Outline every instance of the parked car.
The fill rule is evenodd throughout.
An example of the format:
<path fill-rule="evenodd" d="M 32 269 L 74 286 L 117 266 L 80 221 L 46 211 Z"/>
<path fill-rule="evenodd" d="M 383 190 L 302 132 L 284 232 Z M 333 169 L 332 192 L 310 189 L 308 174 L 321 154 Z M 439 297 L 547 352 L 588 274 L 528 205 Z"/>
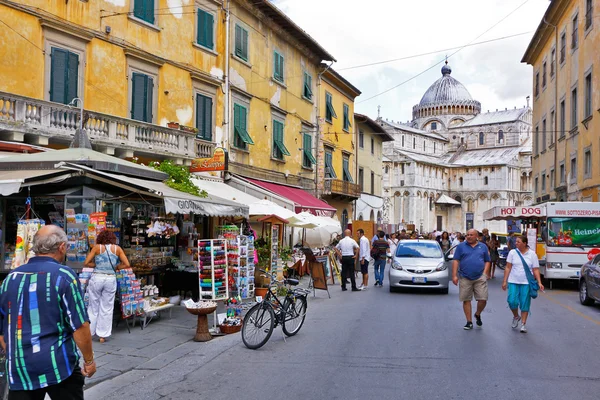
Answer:
<path fill-rule="evenodd" d="M 579 296 L 581 304 L 586 305 L 591 305 L 596 301 L 600 302 L 600 253 L 593 258 L 593 259 L 582 265 L 581 269 L 579 272 Z"/>
<path fill-rule="evenodd" d="M 398 245 L 392 261 L 392 265 L 388 272 L 390 293 L 405 288 L 432 289 L 438 289 L 447 295 L 449 284 L 449 262 L 445 260 L 444 255 L 440 246 L 436 240 L 422 240 L 417 239 L 413 240 L 401 240 Z"/>

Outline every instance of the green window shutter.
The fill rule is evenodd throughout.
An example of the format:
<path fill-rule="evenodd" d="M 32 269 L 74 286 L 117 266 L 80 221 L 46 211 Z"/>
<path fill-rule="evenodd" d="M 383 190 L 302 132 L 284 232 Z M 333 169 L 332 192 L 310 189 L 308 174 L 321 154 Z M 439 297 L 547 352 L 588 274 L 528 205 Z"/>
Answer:
<path fill-rule="evenodd" d="M 153 86 L 154 86 L 152 77 L 146 76 L 145 97 L 146 102 L 145 103 L 145 111 L 144 115 L 145 117 L 144 121 L 150 123 L 152 122 L 153 118 Z"/>
<path fill-rule="evenodd" d="M 242 45 L 242 53 L 241 58 L 242 58 L 246 61 L 248 61 L 248 45 L 249 47 L 248 38 L 248 31 L 242 28 L 241 30 L 242 36 L 242 41 L 241 39 Z"/>
<path fill-rule="evenodd" d="M 278 121 L 273 120 L 273 155 L 275 158 L 282 159 L 284 155 L 289 157 L 291 155 L 285 146 L 284 141 L 284 124 Z"/>
<path fill-rule="evenodd" d="M 234 145 L 239 148 L 243 149 L 247 149 L 248 144 L 255 145 L 252 139 L 247 131 L 247 110 L 245 107 L 235 104 L 234 107 Z"/>
<path fill-rule="evenodd" d="M 345 158 L 343 160 L 343 180 L 348 182 L 353 183 L 353 179 L 350 172 L 349 163 L 349 159 Z"/>
<path fill-rule="evenodd" d="M 240 136 L 238 133 L 238 131 L 240 127 L 239 118 L 240 120 L 240 106 L 236 104 L 234 104 L 234 133 L 233 131 L 234 137 L 234 146 L 240 148 L 244 148 L 244 144 L 241 140 Z"/>
<path fill-rule="evenodd" d="M 283 56 L 276 51 L 274 53 L 274 73 L 273 75 L 274 79 L 279 80 L 277 81 L 283 82 L 284 80 L 284 60 Z"/>
<path fill-rule="evenodd" d="M 205 17 L 207 33 L 207 45 L 210 49 L 214 49 L 214 17 L 211 13 L 207 13 L 206 17 Z"/>
<path fill-rule="evenodd" d="M 303 147 L 304 152 L 303 159 L 303 165 L 306 167 L 312 167 L 312 165 L 316 164 L 316 160 L 313 155 L 312 152 L 312 136 L 309 134 L 304 134 Z"/>
<path fill-rule="evenodd" d="M 196 108 L 196 128 L 198 129 L 197 138 L 212 141 L 212 98 L 198 94 L 197 93 Z M 235 120 L 235 114 L 234 117 Z"/>
<path fill-rule="evenodd" d="M 344 118 L 343 122 L 344 126 L 344 130 L 348 130 L 350 128 L 351 124 L 350 125 L 349 110 L 349 106 L 346 104 L 344 104 L 343 107 L 343 118 Z"/>
<path fill-rule="evenodd" d="M 150 22 L 148 23 L 154 24 L 155 20 L 155 9 L 154 0 L 145 0 L 145 15 L 146 13 L 145 21 Z"/>
<path fill-rule="evenodd" d="M 154 4 L 154 0 L 134 0 L 134 8 L 133 12 L 134 16 L 149 23 L 154 24 L 155 15 Z"/>
<path fill-rule="evenodd" d="M 326 151 L 325 156 L 325 172 L 326 178 L 338 179 L 337 178 L 337 176 L 333 167 L 332 153 Z"/>
<path fill-rule="evenodd" d="M 78 91 L 78 81 L 79 61 L 79 57 L 76 53 L 68 52 L 68 60 L 67 77 L 66 104 L 70 103 L 73 99 L 78 97 L 77 93 Z"/>
<path fill-rule="evenodd" d="M 201 9 L 197 9 L 197 42 L 198 44 L 207 48 L 213 49 L 214 45 L 214 40 L 213 35 L 214 29 L 214 19 L 213 15 Z"/>
<path fill-rule="evenodd" d="M 239 25 L 235 25 L 235 55 L 238 57 L 243 58 L 242 55 L 242 29 Z"/>
<path fill-rule="evenodd" d="M 50 101 L 67 104 L 66 94 L 67 82 L 68 51 L 52 47 L 51 52 L 51 72 L 50 95 Z"/>
<path fill-rule="evenodd" d="M 304 75 L 304 90 L 303 94 L 305 98 L 310 99 L 308 100 L 312 99 L 312 78 L 309 74 L 305 72 Z"/>
<path fill-rule="evenodd" d="M 140 73 L 132 73 L 132 102 L 131 119 L 148 122 L 148 100 L 147 96 L 148 92 L 148 76 Z"/>
<path fill-rule="evenodd" d="M 331 94 L 327 93 L 326 94 L 326 120 L 331 123 L 332 119 L 333 118 L 337 118 L 332 102 L 332 98 Z"/>

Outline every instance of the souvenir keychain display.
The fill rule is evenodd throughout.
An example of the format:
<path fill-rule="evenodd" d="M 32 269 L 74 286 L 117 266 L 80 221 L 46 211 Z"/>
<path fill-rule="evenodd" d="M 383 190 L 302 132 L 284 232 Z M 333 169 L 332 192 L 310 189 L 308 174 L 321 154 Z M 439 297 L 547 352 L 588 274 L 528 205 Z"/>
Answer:
<path fill-rule="evenodd" d="M 31 249 L 33 245 L 33 239 L 38 230 L 45 225 L 45 221 L 39 217 L 31 207 L 31 198 L 27 197 L 26 203 L 27 211 L 19 220 L 17 226 L 17 230 L 15 250 L 15 255 L 12 261 L 11 269 L 14 269 L 28 262 L 29 258 L 33 257 L 34 255 Z M 36 218 L 32 219 L 29 219 L 29 214 L 30 210 Z"/>

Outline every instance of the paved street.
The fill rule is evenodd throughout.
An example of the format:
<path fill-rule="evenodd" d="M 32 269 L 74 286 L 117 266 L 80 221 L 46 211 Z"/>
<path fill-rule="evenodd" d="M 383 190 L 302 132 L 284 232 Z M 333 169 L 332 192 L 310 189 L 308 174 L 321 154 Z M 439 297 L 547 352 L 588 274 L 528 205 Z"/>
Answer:
<path fill-rule="evenodd" d="M 464 319 L 456 288 L 452 287 L 449 295 L 412 293 L 389 293 L 388 288 L 371 288 L 365 292 L 341 292 L 338 286 L 331 288 L 332 298 L 328 300 L 325 292 L 318 292 L 316 298 L 310 297 L 307 320 L 298 335 L 285 341 L 279 327 L 264 347 L 256 351 L 245 349 L 239 334 L 218 338 L 208 343 L 187 342 L 162 355 L 158 347 L 154 356 L 139 367 L 118 377 L 99 384 L 86 391 L 86 399 L 232 399 L 362 399 L 366 398 L 455 399 L 595 399 L 600 390 L 600 360 L 595 342 L 600 333 L 600 307 L 584 307 L 579 304 L 576 291 L 560 289 L 547 292 L 534 301 L 527 335 L 510 329 L 511 314 L 506 305 L 500 278 L 490 282 L 490 303 L 483 316 L 484 327 L 463 331 Z"/>

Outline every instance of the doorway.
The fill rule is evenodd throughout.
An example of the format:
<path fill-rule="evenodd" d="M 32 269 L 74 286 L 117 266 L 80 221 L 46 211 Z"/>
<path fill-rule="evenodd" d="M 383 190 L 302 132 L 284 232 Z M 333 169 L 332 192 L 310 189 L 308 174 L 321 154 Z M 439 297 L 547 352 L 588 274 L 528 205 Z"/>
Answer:
<path fill-rule="evenodd" d="M 443 217 L 441 216 L 437 216 L 437 226 L 436 230 L 438 231 L 442 231 L 443 230 L 442 225 Z"/>

